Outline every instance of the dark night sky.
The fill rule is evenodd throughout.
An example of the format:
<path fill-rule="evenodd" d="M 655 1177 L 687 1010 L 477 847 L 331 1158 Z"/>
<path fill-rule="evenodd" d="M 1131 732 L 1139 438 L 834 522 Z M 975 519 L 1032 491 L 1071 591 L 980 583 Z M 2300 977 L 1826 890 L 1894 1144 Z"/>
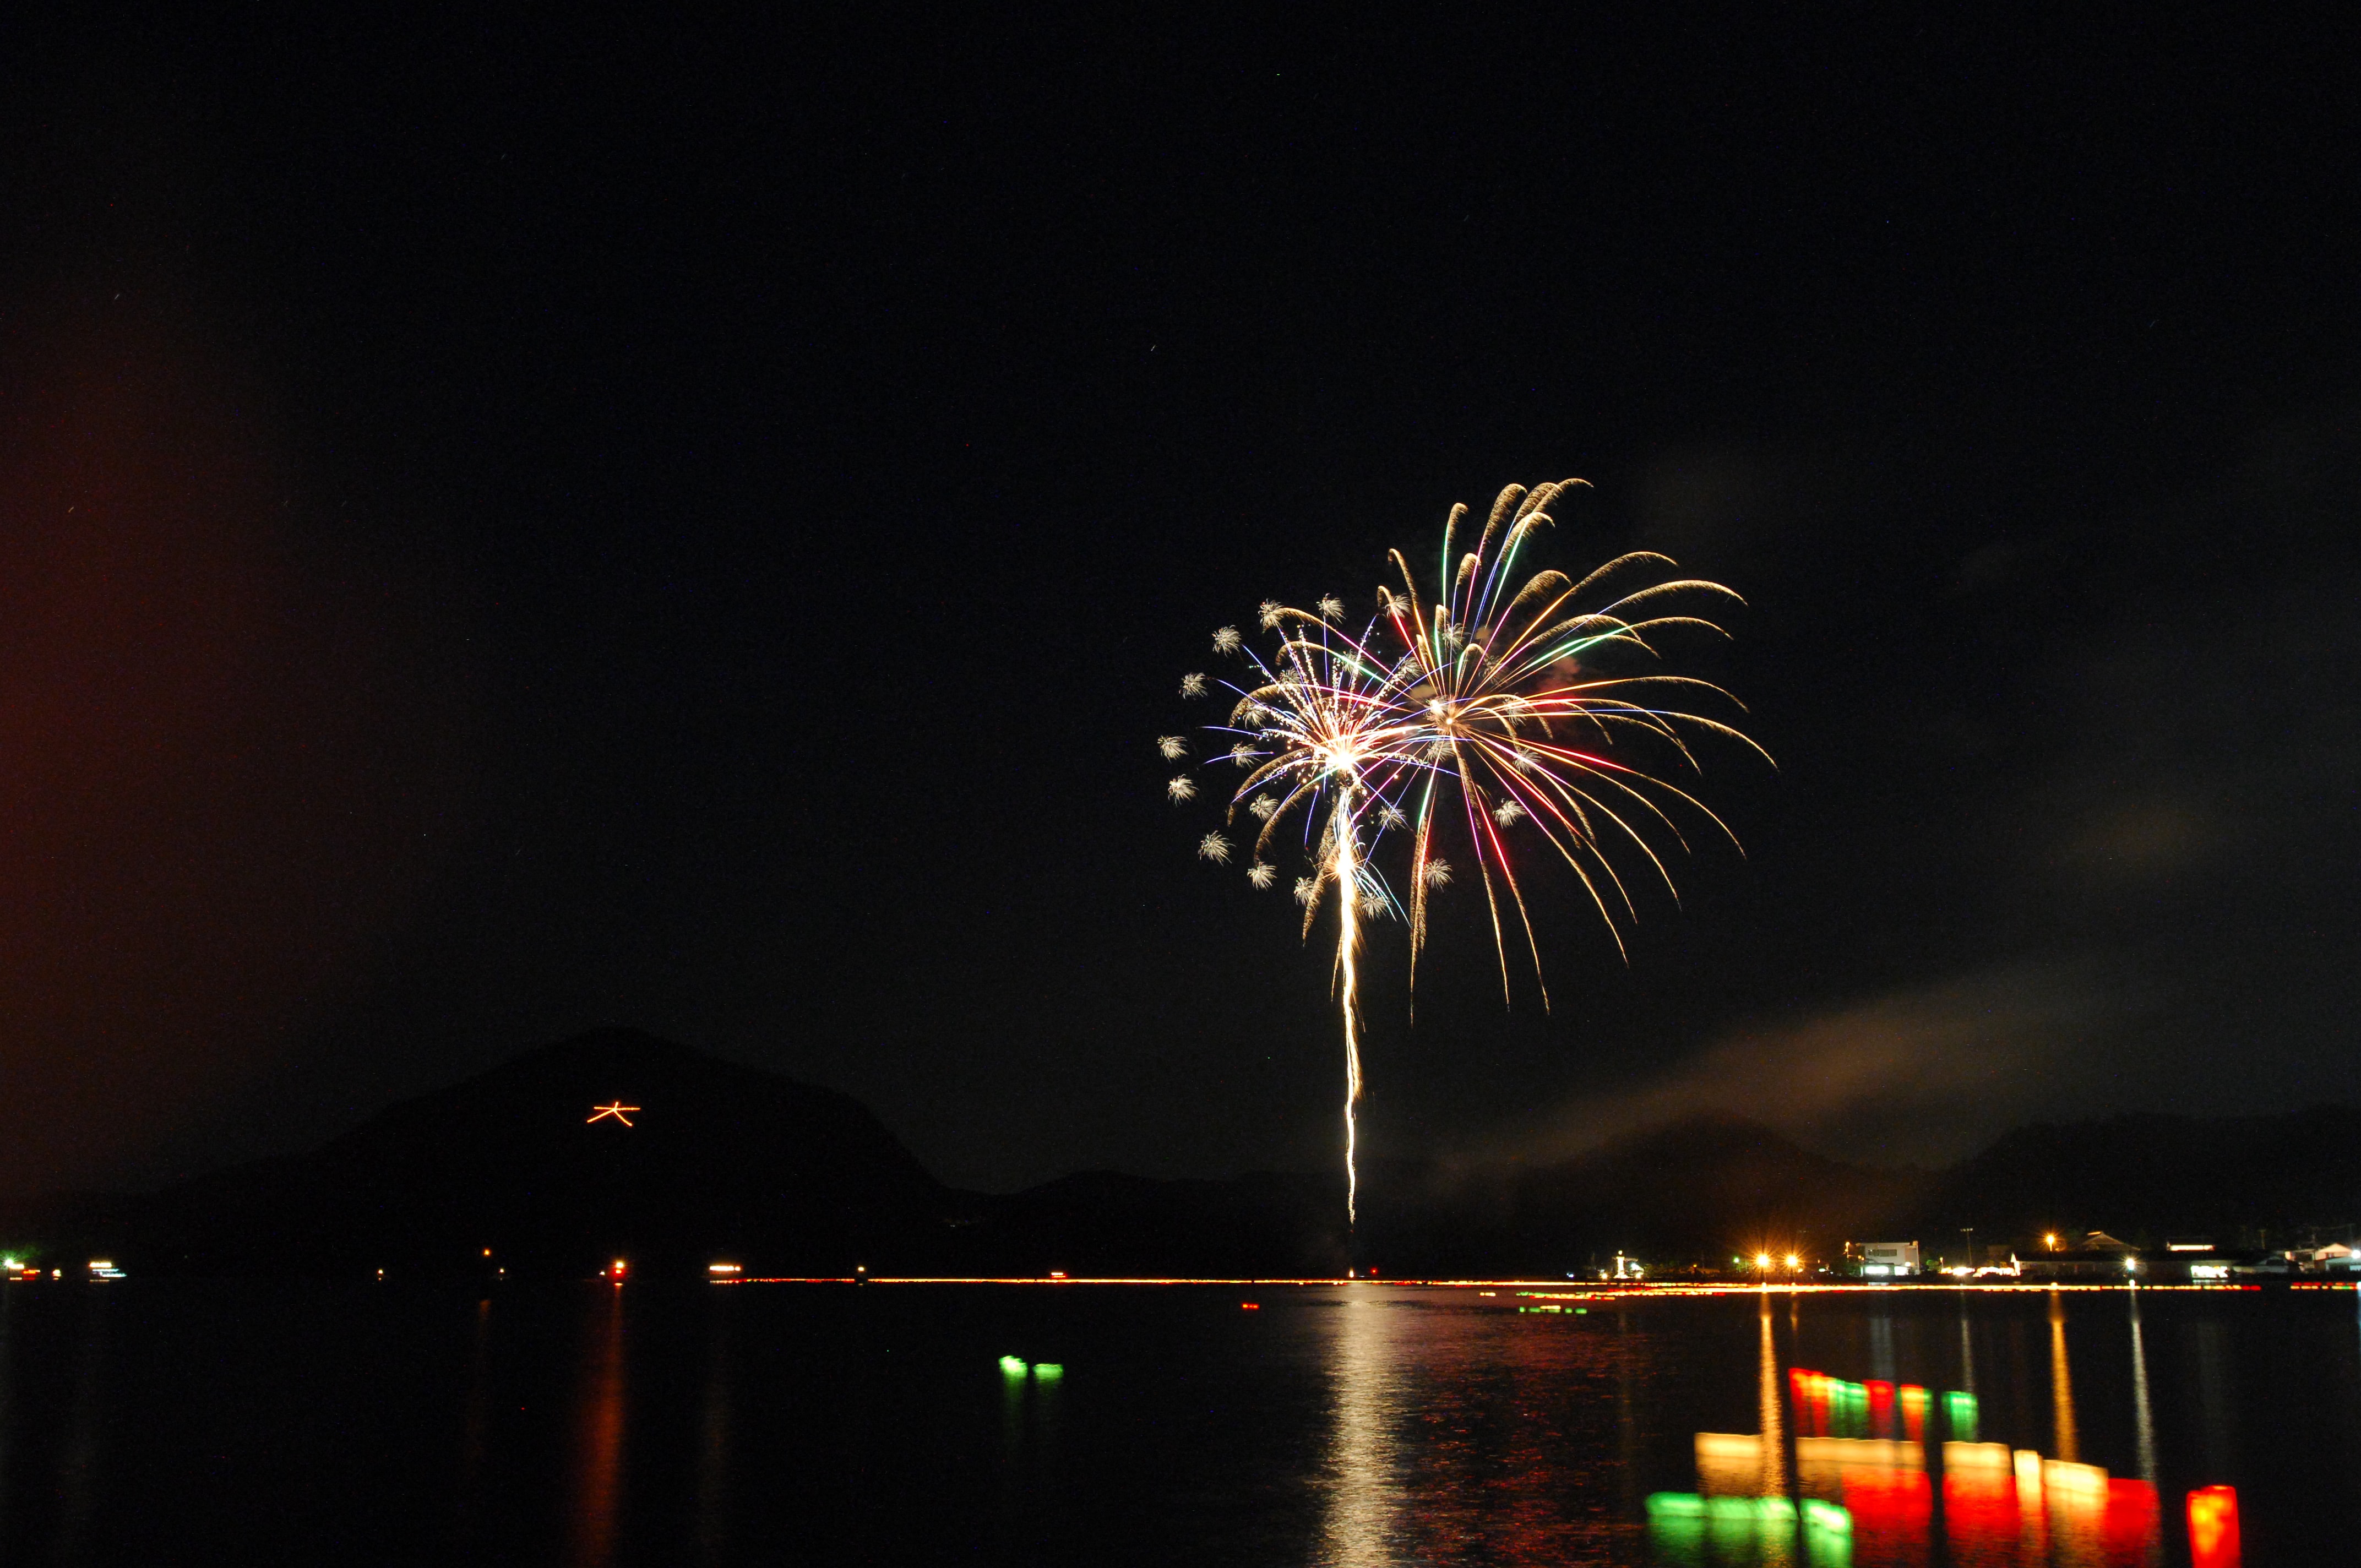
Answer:
<path fill-rule="evenodd" d="M 1550 547 L 1565 565 L 1645 543 L 1748 596 L 1722 674 L 1782 771 L 1718 757 L 1707 785 L 1750 852 L 1704 851 L 1640 922 L 1629 969 L 1570 903 L 1545 899 L 1554 1013 L 1502 1008 L 1471 905 L 1440 941 L 1411 1028 L 1391 944 L 1375 960 L 1368 1124 L 1377 1153 L 1540 1153 L 1695 1107 L 1739 1108 L 1856 1157 L 1941 1160 L 2026 1116 L 2359 1102 L 2361 768 L 2361 130 L 2354 39 L 2283 12 L 2268 33 L 2127 7 L 2028 27 L 1941 27 L 1857 6 L 1634 26 L 1572 8 L 1550 33 L 1334 22 L 902 20 L 512 19 L 349 5 L 89 26 L 16 16 L 0 48 L 0 1186 L 137 1182 L 320 1139 L 380 1105 L 581 1026 L 628 1022 L 858 1094 L 948 1179 L 1002 1187 L 1095 1164 L 1173 1175 L 1331 1162 L 1340 1067 L 1320 954 L 1299 948 L 1284 901 L 1197 863 L 1149 739 L 1184 718 L 1172 684 L 1263 597 L 1370 598 L 1389 544 L 1429 546 L 1448 503 L 1568 474 L 1593 481 Z"/>

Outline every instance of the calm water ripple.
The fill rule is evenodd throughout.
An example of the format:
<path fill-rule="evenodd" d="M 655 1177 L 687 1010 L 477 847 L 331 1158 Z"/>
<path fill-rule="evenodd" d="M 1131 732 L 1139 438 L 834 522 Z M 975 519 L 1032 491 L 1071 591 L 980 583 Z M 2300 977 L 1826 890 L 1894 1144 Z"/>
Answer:
<path fill-rule="evenodd" d="M 1536 1301 L 1515 1292 L 1385 1287 L 544 1287 L 481 1297 L 431 1288 L 132 1280 L 110 1286 L 14 1285 L 0 1292 L 0 1562 L 640 1564 L 914 1562 L 1425 1564 L 1806 1562 L 1815 1498 L 1849 1505 L 1853 1563 L 2189 1563 L 2183 1498 L 2201 1486 L 2235 1486 L 2248 1564 L 2341 1561 L 2361 1491 L 2361 1302 L 2348 1293 L 1854 1293 Z M 1829 1428 L 1795 1369 L 1866 1398 L 1896 1439 L 1930 1436 L 1958 1390 L 2001 1470 L 1867 1468 L 1875 1432 Z M 2004 1487 L 2012 1452 L 2050 1497 Z"/>

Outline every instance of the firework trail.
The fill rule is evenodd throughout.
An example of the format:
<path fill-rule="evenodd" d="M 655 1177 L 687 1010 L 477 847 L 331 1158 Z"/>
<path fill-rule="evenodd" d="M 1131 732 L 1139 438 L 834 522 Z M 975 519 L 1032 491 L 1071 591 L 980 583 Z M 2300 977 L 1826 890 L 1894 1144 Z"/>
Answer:
<path fill-rule="evenodd" d="M 1274 645 L 1266 658 L 1235 625 L 1213 632 L 1212 652 L 1238 666 L 1235 677 L 1190 673 L 1179 684 L 1182 698 L 1230 700 L 1229 711 L 1208 725 L 1207 762 L 1239 769 L 1224 827 L 1241 832 L 1240 812 L 1254 824 L 1245 874 L 1257 891 L 1277 884 L 1274 846 L 1292 822 L 1311 869 L 1293 883 L 1306 939 L 1332 893 L 1338 910 L 1334 979 L 1345 1044 L 1345 1126 L 1349 1220 L 1357 1218 L 1356 1107 L 1362 1090 L 1357 958 L 1365 924 L 1399 917 L 1407 927 L 1412 991 L 1433 899 L 1455 875 L 1441 847 L 1465 853 L 1483 895 L 1508 997 L 1512 931 L 1529 954 L 1543 1007 L 1549 997 L 1512 846 L 1566 862 L 1622 950 L 1621 923 L 1637 910 L 1610 847 L 1674 889 L 1653 836 L 1687 850 L 1675 814 L 1693 815 L 1735 843 L 1725 824 L 1695 797 L 1651 769 L 1664 761 L 1697 773 L 1691 738 L 1713 733 L 1762 751 L 1729 723 L 1689 710 L 1697 697 L 1740 705 L 1716 685 L 1655 669 L 1654 635 L 1675 628 L 1721 629 L 1683 604 L 1738 596 L 1715 583 L 1665 576 L 1674 562 L 1650 552 L 1623 554 L 1578 581 L 1548 568 L 1515 584 L 1519 554 L 1553 519 L 1548 508 L 1580 480 L 1501 490 L 1471 552 L 1452 554 L 1469 510 L 1456 505 L 1447 518 L 1432 598 L 1422 598 L 1409 561 L 1389 552 L 1402 587 L 1379 587 L 1375 612 L 1356 634 L 1333 596 L 1305 610 L 1266 600 L 1258 620 Z M 1237 850 L 1219 830 L 1199 839 L 1199 857 L 1226 867 Z M 1378 867 L 1389 840 L 1408 840 L 1400 893 Z M 1165 785 L 1176 806 L 1198 796 L 1197 780 L 1184 771 Z M 1191 755 L 1186 736 L 1159 736 L 1155 745 L 1168 762 Z M 1643 674 L 1619 673 L 1636 659 L 1650 662 Z"/>

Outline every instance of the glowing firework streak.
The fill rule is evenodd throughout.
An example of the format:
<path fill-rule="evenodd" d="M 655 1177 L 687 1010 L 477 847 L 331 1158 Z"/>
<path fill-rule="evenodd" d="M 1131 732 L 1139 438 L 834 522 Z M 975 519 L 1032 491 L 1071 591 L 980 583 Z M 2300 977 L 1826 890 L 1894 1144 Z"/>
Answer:
<path fill-rule="evenodd" d="M 1674 628 L 1721 629 L 1671 604 L 1681 595 L 1738 597 L 1716 583 L 1658 576 L 1673 562 L 1654 553 L 1626 554 L 1576 582 L 1556 570 L 1543 570 L 1509 593 L 1518 556 L 1559 496 L 1580 480 L 1500 492 L 1475 550 L 1454 561 L 1452 544 L 1468 509 L 1455 506 L 1446 523 L 1433 599 L 1423 601 L 1405 557 L 1391 552 L 1404 591 L 1378 588 L 1377 611 L 1357 636 L 1345 629 L 1343 601 L 1326 596 L 1309 612 L 1266 600 L 1258 619 L 1279 645 L 1267 662 L 1234 626 L 1214 632 L 1212 651 L 1246 664 L 1243 679 L 1218 681 L 1236 699 L 1207 755 L 1246 773 L 1228 800 L 1228 827 L 1242 807 L 1261 824 L 1246 868 L 1250 886 L 1265 890 L 1278 880 L 1268 855 L 1279 827 L 1299 812 L 1312 869 L 1294 883 L 1307 938 L 1330 886 L 1340 904 L 1334 979 L 1345 1033 L 1348 1220 L 1357 1212 L 1356 1106 L 1361 1095 L 1357 960 L 1363 923 L 1394 913 L 1407 918 L 1412 987 L 1431 897 L 1454 880 L 1435 840 L 1463 828 L 1495 937 L 1505 998 L 1510 994 L 1507 909 L 1523 936 L 1544 1008 L 1540 948 L 1510 849 L 1518 832 L 1537 836 L 1570 867 L 1622 951 L 1618 913 L 1636 918 L 1637 908 L 1606 847 L 1610 841 L 1635 854 L 1677 895 L 1651 831 L 1688 848 L 1671 811 L 1691 810 L 1727 837 L 1727 827 L 1696 798 L 1648 769 L 1651 754 L 1698 769 L 1685 729 L 1724 736 L 1762 752 L 1731 725 L 1674 705 L 1693 693 L 1737 703 L 1711 683 L 1664 673 L 1617 674 L 1619 660 L 1658 657 L 1651 636 Z M 1407 909 L 1376 864 L 1387 833 L 1408 835 Z M 1231 841 L 1218 832 L 1199 839 L 1200 858 L 1227 865 Z M 1218 678 L 1191 672 L 1179 685 L 1183 698 L 1211 697 Z M 1184 772 L 1164 786 L 1175 806 L 1194 800 L 1198 784 Z M 1190 754 L 1183 737 L 1159 737 L 1156 747 L 1168 762 Z"/>

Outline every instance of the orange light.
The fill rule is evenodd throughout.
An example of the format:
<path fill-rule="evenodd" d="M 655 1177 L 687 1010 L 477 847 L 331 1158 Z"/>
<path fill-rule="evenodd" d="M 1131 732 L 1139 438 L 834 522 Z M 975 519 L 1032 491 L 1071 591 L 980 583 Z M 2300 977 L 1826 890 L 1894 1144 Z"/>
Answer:
<path fill-rule="evenodd" d="M 2056 1250 L 2058 1244 L 2058 1237 L 2053 1234 L 2046 1234 L 2043 1239 L 2046 1247 L 2050 1250 Z"/>
<path fill-rule="evenodd" d="M 2190 1491 L 2187 1500 L 2191 1568 L 2238 1568 L 2241 1562 L 2241 1541 L 2235 1487 L 2227 1486 L 2214 1486 Z"/>
<path fill-rule="evenodd" d="M 635 1125 L 627 1113 L 638 1112 L 642 1108 L 637 1105 L 626 1105 L 618 1101 L 603 1106 L 598 1105 L 594 1102 L 593 1114 L 587 1118 L 587 1124 L 592 1124 L 603 1119 L 612 1118 L 626 1126 Z"/>
<path fill-rule="evenodd" d="M 1245 1301 L 1240 1304 L 1243 1310 L 1259 1310 L 1258 1302 L 1249 1301 Z"/>
<path fill-rule="evenodd" d="M 1791 1254 L 1786 1256 L 1784 1260 L 1785 1266 L 1790 1269 L 1799 1266 L 1799 1256 Z"/>
<path fill-rule="evenodd" d="M 1772 1259 L 1769 1254 L 1757 1254 L 1754 1261 L 1758 1268 L 1766 1269 L 1771 1266 Z"/>
<path fill-rule="evenodd" d="M 1049 1277 L 1052 1279 L 1063 1280 L 1069 1277 L 1064 1271 L 1051 1270 Z"/>

